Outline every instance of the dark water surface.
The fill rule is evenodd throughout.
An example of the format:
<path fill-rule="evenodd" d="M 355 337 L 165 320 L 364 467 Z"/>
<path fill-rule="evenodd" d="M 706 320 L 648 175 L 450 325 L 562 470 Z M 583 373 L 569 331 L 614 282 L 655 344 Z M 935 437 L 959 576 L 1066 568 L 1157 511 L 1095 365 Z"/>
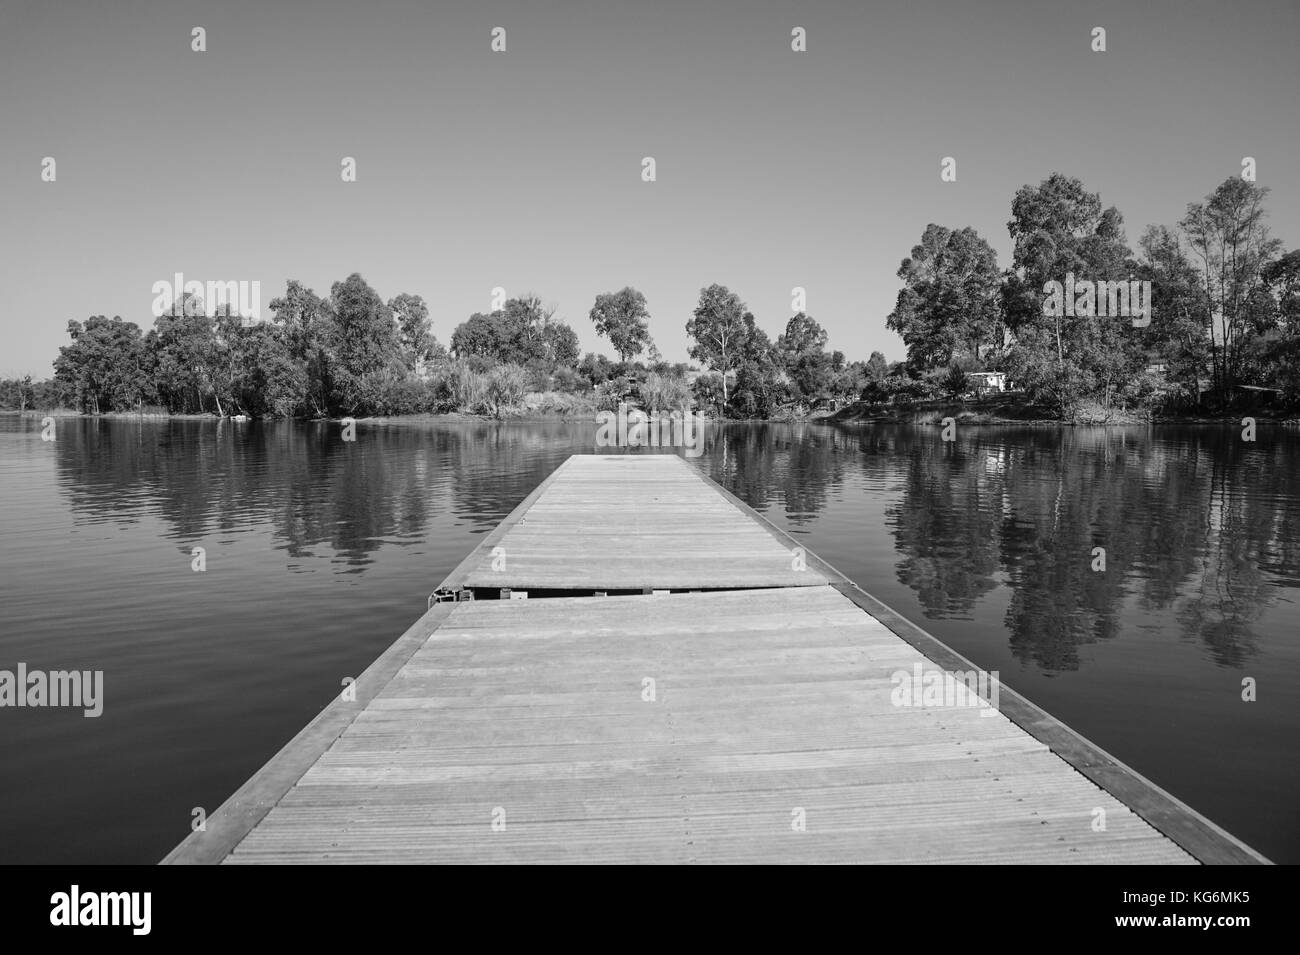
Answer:
<path fill-rule="evenodd" d="M 569 453 L 592 451 L 592 423 L 360 423 L 354 444 L 328 424 L 60 419 L 54 442 L 41 441 L 39 418 L 0 417 L 0 669 L 103 669 L 105 704 L 99 719 L 66 709 L 0 709 L 0 862 L 155 862 L 188 833 L 194 807 L 212 811 L 423 612 L 428 592 Z M 1300 717 L 1300 433 L 1276 428 L 1245 444 L 1236 429 L 1186 426 L 1097 429 L 972 428 L 945 444 L 936 428 L 793 425 L 710 425 L 708 452 L 692 462 L 888 604 L 1276 861 L 1300 862 L 1296 803 Z M 1256 680 L 1258 702 L 1242 702 L 1242 680 Z M 206 572 L 191 571 L 193 547 L 206 550 Z M 1106 548 L 1106 572 L 1092 571 L 1096 546 Z"/>

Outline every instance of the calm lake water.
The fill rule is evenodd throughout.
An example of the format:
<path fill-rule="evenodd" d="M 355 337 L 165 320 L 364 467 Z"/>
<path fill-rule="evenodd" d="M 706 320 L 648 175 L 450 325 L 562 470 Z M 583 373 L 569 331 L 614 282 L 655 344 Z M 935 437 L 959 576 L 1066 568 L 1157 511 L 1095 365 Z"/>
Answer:
<path fill-rule="evenodd" d="M 593 451 L 594 425 L 583 423 L 360 423 L 355 443 L 341 441 L 338 424 L 59 420 L 54 442 L 42 441 L 39 418 L 0 417 L 0 668 L 105 670 L 104 715 L 88 720 L 77 710 L 0 708 L 0 862 L 155 862 L 188 833 L 194 806 L 212 811 L 423 612 L 428 592 L 569 453 Z M 710 446 L 693 463 L 888 604 L 1277 862 L 1300 862 L 1296 757 L 1300 712 L 1300 433 L 1266 426 L 1252 445 L 1236 429 L 1216 426 L 1089 429 L 971 428 L 946 444 L 936 428 L 756 424 L 709 426 Z M 1242 680 L 1256 680 L 1258 701 L 1242 702 Z M 206 572 L 190 570 L 194 547 L 206 550 Z M 1106 548 L 1106 572 L 1092 571 L 1094 547 Z"/>

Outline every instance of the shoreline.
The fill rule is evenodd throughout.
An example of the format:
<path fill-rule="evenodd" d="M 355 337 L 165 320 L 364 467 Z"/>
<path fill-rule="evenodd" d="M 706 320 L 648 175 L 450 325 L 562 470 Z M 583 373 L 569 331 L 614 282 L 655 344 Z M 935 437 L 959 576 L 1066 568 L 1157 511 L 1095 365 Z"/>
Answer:
<path fill-rule="evenodd" d="M 1094 427 L 1133 427 L 1157 425 L 1196 425 L 1239 426 L 1243 417 L 1252 417 L 1259 423 L 1300 426 L 1300 416 L 1258 411 L 1248 414 L 1242 412 L 1213 416 L 1203 415 L 1164 415 L 1143 417 L 1132 415 L 1101 421 L 1079 421 L 1041 417 L 1020 418 L 976 411 L 966 407 L 927 408 L 891 407 L 874 413 L 844 414 L 850 407 L 832 413 L 780 418 L 707 418 L 707 424 L 802 424 L 861 426 L 884 424 L 904 424 L 939 427 L 944 417 L 952 417 L 960 426 L 1085 428 Z M 65 410 L 20 411 L 0 408 L 0 416 L 22 418 L 90 419 L 136 421 L 208 421 L 242 423 L 281 421 L 313 422 L 339 424 L 346 419 L 339 417 L 311 417 L 243 419 L 212 414 L 175 414 L 163 412 L 106 412 L 97 414 Z M 502 416 L 448 412 L 444 413 L 354 417 L 355 422 L 410 424 L 425 422 L 521 423 L 536 422 L 581 422 L 596 423 L 595 414 L 573 415 L 527 412 Z"/>

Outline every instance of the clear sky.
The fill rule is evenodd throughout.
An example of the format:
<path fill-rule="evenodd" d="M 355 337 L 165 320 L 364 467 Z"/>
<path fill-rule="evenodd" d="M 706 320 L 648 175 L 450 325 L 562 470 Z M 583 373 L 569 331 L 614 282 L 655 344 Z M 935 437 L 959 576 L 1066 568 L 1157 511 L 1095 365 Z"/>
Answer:
<path fill-rule="evenodd" d="M 0 375 L 49 375 L 68 320 L 114 313 L 150 328 L 153 283 L 181 271 L 188 279 L 261 281 L 263 310 L 292 277 L 327 295 L 330 284 L 357 270 L 387 299 L 403 291 L 425 296 L 439 340 L 473 312 L 489 310 L 492 287 L 536 293 L 576 328 L 583 348 L 605 350 L 586 317 L 596 293 L 634 284 L 648 296 L 652 334 L 667 359 L 686 359 L 685 325 L 702 286 L 718 281 L 739 293 L 773 337 L 790 315 L 790 288 L 806 287 L 809 311 L 850 358 L 904 357 L 900 340 L 884 327 L 899 286 L 894 272 L 930 222 L 976 228 L 1008 263 L 1007 219 L 1014 190 L 1058 170 L 1078 177 L 1123 212 L 1131 244 L 1147 223 L 1172 223 L 1252 155 L 1270 195 L 1271 226 L 1289 249 L 1300 243 L 1300 3 L 1295 0 L 1088 2 L 1054 0 L 841 2 L 670 0 L 364 2 L 0 0 L 0 267 L 7 295 L 0 312 Z M 940 182 L 942 157 L 957 159 L 957 182 Z M 1107 52 L 1090 51 L 1092 27 L 1107 29 Z M 342 157 L 356 157 L 357 182 L 340 180 Z M 506 53 L 490 52 L 492 28 L 506 28 Z M 791 51 L 792 28 L 807 29 L 807 52 Z M 207 52 L 191 51 L 191 28 L 206 29 Z M 657 182 L 641 181 L 642 157 L 655 157 Z M 57 181 L 40 181 L 44 156 L 56 158 Z"/>

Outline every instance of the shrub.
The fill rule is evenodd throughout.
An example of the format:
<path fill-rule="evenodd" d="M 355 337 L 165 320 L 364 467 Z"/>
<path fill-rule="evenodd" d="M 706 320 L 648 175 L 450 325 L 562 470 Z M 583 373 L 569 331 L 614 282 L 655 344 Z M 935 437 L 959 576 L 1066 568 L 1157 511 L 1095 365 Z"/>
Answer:
<path fill-rule="evenodd" d="M 599 385 L 609 380 L 613 375 L 613 364 L 606 356 L 589 352 L 583 358 L 577 368 L 578 373 L 584 377 L 593 385 Z"/>
<path fill-rule="evenodd" d="M 363 412 L 376 415 L 393 415 L 416 414 L 428 410 L 428 392 L 426 386 L 416 378 L 387 371 L 380 371 L 363 376 L 360 382 Z"/>
<path fill-rule="evenodd" d="M 572 368 L 562 366 L 557 368 L 552 377 L 552 385 L 555 390 L 569 393 L 584 392 L 590 389 L 591 385 Z"/>
<path fill-rule="evenodd" d="M 952 362 L 937 383 L 938 387 L 944 395 L 950 398 L 961 398 L 969 389 L 966 373 L 958 363 Z"/>
<path fill-rule="evenodd" d="M 723 390 L 722 376 L 715 373 L 706 373 L 698 376 L 690 386 L 698 408 L 703 412 L 716 417 L 721 410 Z"/>
<path fill-rule="evenodd" d="M 473 369 L 467 360 L 456 360 L 448 364 L 442 382 L 442 393 L 446 407 L 468 413 L 476 413 L 483 409 L 487 398 L 488 386 L 487 375 Z"/>
<path fill-rule="evenodd" d="M 552 388 L 549 363 L 538 359 L 534 359 L 529 361 L 525 368 L 527 391 L 544 392 Z"/>
<path fill-rule="evenodd" d="M 1162 409 L 1179 401 L 1183 396 L 1182 390 L 1175 384 L 1168 381 L 1164 374 L 1154 372 L 1143 371 L 1134 376 L 1123 385 L 1116 397 L 1123 408 Z"/>
<path fill-rule="evenodd" d="M 588 417 L 594 414 L 597 409 L 593 398 L 583 395 L 552 391 L 535 396 L 536 408 L 542 414 L 555 415 L 569 417 Z"/>
<path fill-rule="evenodd" d="M 689 409 L 691 401 L 691 390 L 683 378 L 668 376 L 651 371 L 637 388 L 637 393 L 643 407 L 649 410 L 667 411 Z"/>
<path fill-rule="evenodd" d="M 633 389 L 631 384 L 626 378 L 618 377 L 603 383 L 595 389 L 594 399 L 598 410 L 616 411 L 620 403 L 627 402 L 632 395 Z"/>
<path fill-rule="evenodd" d="M 487 412 L 499 417 L 508 409 L 517 407 L 522 404 L 527 390 L 528 372 L 522 367 L 512 364 L 502 364 L 492 369 L 487 375 L 486 394 Z"/>
<path fill-rule="evenodd" d="M 786 403 L 792 399 L 791 389 L 777 368 L 769 363 L 743 362 L 737 371 L 735 386 L 729 397 L 731 409 L 744 418 L 771 418 Z"/>

